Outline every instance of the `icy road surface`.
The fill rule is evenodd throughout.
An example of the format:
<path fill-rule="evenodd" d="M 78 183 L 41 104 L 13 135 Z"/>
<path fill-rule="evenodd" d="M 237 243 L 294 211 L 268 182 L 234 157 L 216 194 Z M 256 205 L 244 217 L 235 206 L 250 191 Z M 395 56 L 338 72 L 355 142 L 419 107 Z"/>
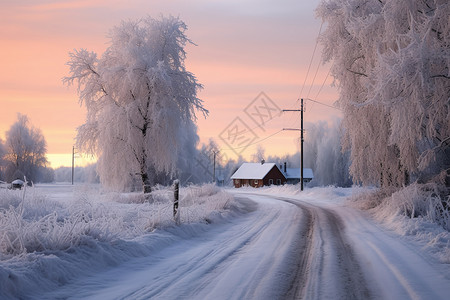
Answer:
<path fill-rule="evenodd" d="M 365 218 L 360 212 L 341 206 L 308 202 L 293 199 L 251 194 L 235 193 L 236 197 L 251 209 L 250 213 L 220 224 L 212 224 L 206 234 L 179 240 L 159 250 L 148 257 L 136 259 L 105 272 L 84 278 L 44 296 L 46 298 L 100 299 L 450 299 L 450 280 L 447 266 L 439 264 L 423 256 L 417 248 L 403 242 Z"/>

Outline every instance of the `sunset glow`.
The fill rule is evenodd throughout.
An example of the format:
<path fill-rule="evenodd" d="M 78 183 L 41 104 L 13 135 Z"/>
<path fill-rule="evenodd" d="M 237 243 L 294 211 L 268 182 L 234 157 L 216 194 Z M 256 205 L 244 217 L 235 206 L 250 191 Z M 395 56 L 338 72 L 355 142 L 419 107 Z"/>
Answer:
<path fill-rule="evenodd" d="M 199 114 L 197 124 L 201 143 L 214 138 L 229 158 L 237 158 L 236 151 L 228 151 L 229 147 L 221 140 L 220 135 L 237 116 L 252 128 L 256 125 L 245 113 L 245 109 L 262 91 L 282 109 L 299 107 L 299 97 L 311 98 L 330 105 L 337 99 L 337 90 L 331 87 L 332 79 L 327 76 L 330 65 L 319 65 L 321 50 L 317 49 L 312 64 L 311 60 L 321 22 L 315 18 L 314 9 L 319 1 L 286 1 L 281 4 L 275 1 L 245 1 L 189 1 L 156 1 L 132 0 L 125 5 L 118 1 L 53 1 L 49 0 L 31 1 L 5 1 L 0 12 L 0 42 L 2 54 L 0 58 L 0 137 L 4 140 L 6 132 L 16 119 L 18 111 L 28 116 L 32 125 L 41 129 L 48 144 L 48 158 L 52 167 L 71 166 L 71 153 L 77 127 L 83 124 L 86 110 L 78 103 L 76 88 L 64 86 L 61 79 L 68 74 L 68 53 L 74 49 L 86 48 L 101 55 L 107 46 L 109 29 L 127 19 L 134 19 L 148 15 L 156 17 L 161 14 L 179 16 L 188 26 L 187 36 L 198 46 L 188 45 L 187 67 L 205 87 L 199 94 L 210 114 L 206 119 Z M 270 145 L 263 141 L 250 146 L 239 154 L 249 158 L 259 144 L 266 148 L 266 154 L 296 153 L 298 133 L 282 132 L 270 138 Z M 256 126 L 257 142 L 286 127 L 299 127 L 299 115 L 294 113 L 285 113 L 261 127 Z M 306 102 L 305 122 L 328 121 L 340 115 L 338 110 L 310 102 Z M 85 165 L 93 160 L 76 158 L 76 165 Z M 310 65 L 310 69 L 302 95 L 300 93 Z"/>

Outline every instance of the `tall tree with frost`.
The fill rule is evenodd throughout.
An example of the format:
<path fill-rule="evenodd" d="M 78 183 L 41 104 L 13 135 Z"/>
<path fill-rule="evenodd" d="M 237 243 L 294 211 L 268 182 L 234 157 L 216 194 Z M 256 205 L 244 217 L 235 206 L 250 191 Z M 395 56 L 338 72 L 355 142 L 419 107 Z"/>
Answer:
<path fill-rule="evenodd" d="M 77 83 L 80 103 L 85 105 L 87 109 L 86 123 L 78 128 L 77 145 L 82 151 L 95 155 L 99 158 L 98 167 L 101 182 L 111 188 L 122 189 L 129 187 L 137 175 L 142 184 L 145 193 L 151 192 L 151 186 L 155 184 L 157 173 L 175 174 L 177 159 L 185 140 L 185 128 L 192 128 L 191 123 L 196 120 L 195 110 L 200 110 L 205 116 L 207 112 L 197 94 L 201 86 L 194 75 L 186 70 L 184 62 L 186 55 L 184 47 L 191 42 L 185 35 L 186 25 L 180 19 L 173 17 L 162 17 L 158 20 L 148 17 L 142 20 L 122 22 L 120 26 L 114 27 L 110 33 L 110 45 L 99 59 L 96 53 L 81 49 L 70 53 L 70 76 L 63 78 L 64 82 L 69 85 Z"/>
<path fill-rule="evenodd" d="M 6 178 L 10 181 L 18 178 L 22 179 L 25 175 L 28 180 L 35 181 L 39 180 L 39 171 L 44 168 L 45 168 L 48 163 L 46 157 L 47 148 L 46 147 L 46 142 L 41 130 L 30 125 L 27 115 L 18 114 L 18 119 L 10 128 L 6 133 L 6 139 L 5 143 L 6 153 L 4 157 L 6 164 Z"/>
<path fill-rule="evenodd" d="M 354 179 L 365 184 L 380 183 L 387 186 L 396 186 L 408 183 L 410 175 L 422 182 L 440 182 L 449 185 L 450 165 L 450 42 L 450 2 L 446 0 L 323 0 L 317 8 L 317 13 L 328 25 L 321 39 L 324 47 L 324 57 L 326 61 L 333 61 L 332 73 L 340 89 L 340 95 L 338 103 L 344 112 L 343 124 L 345 128 L 344 148 L 351 150 L 351 173 Z"/>
<path fill-rule="evenodd" d="M 0 180 L 6 180 L 4 173 L 6 167 L 4 159 L 6 152 L 6 150 L 2 139 L 0 137 Z"/>

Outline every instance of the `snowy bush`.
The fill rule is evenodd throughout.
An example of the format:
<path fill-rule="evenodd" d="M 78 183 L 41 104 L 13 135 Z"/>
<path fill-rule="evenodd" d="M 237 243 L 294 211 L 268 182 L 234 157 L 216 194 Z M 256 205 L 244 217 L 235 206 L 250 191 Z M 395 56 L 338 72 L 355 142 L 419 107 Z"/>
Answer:
<path fill-rule="evenodd" d="M 381 219 L 390 218 L 397 216 L 403 216 L 409 218 L 423 218 L 429 221 L 440 225 L 445 229 L 450 231 L 450 196 L 443 196 L 447 194 L 438 188 L 440 187 L 435 184 L 421 184 L 415 183 L 401 189 L 385 189 L 369 190 L 352 198 L 353 206 L 366 210 L 373 210 L 376 216 Z"/>
<path fill-rule="evenodd" d="M 388 228 L 403 236 L 406 236 L 420 243 L 442 262 L 450 264 L 450 200 L 449 196 L 442 196 L 447 194 L 439 189 L 439 185 L 433 184 L 421 184 L 415 183 L 399 190 L 377 189 L 367 190 L 349 199 L 352 206 L 369 211 L 373 216 L 377 220 L 383 224 Z"/>
<path fill-rule="evenodd" d="M 19 254 L 37 252 L 50 253 L 56 250 L 65 250 L 92 240 L 110 243 L 120 239 L 127 240 L 135 238 L 148 233 L 158 228 L 174 225 L 173 216 L 173 188 L 160 187 L 152 193 L 152 198 L 144 197 L 143 193 L 102 193 L 97 187 L 83 186 L 75 189 L 72 198 L 61 200 L 54 199 L 44 194 L 37 188 L 29 188 L 24 191 L 16 191 L 4 190 L 0 191 L 0 261 Z M 233 197 L 213 185 L 187 187 L 180 190 L 180 219 L 181 223 L 204 222 L 210 222 L 213 215 L 221 213 L 229 207 Z"/>
<path fill-rule="evenodd" d="M 423 218 L 431 222 L 437 223 L 447 230 L 450 230 L 450 196 L 441 196 L 441 192 L 436 184 L 419 184 L 415 183 L 411 185 L 393 193 L 390 198 L 386 198 L 382 203 L 378 213 L 383 215 L 387 213 L 403 215 L 410 218 Z"/>

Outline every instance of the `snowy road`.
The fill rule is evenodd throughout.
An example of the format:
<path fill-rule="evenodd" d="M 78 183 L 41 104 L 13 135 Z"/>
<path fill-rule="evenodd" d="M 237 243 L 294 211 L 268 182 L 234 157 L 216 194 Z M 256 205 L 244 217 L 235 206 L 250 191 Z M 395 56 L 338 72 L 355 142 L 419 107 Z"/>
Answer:
<path fill-rule="evenodd" d="M 140 258 L 98 274 L 78 280 L 40 298 L 107 299 L 447 299 L 450 294 L 450 280 L 448 270 L 422 256 L 417 249 L 404 243 L 364 218 L 361 213 L 345 207 L 325 204 L 315 204 L 298 200 L 250 194 L 235 194 L 251 212 L 223 223 L 211 225 L 207 231 L 192 237 L 178 240 L 144 258 Z"/>

